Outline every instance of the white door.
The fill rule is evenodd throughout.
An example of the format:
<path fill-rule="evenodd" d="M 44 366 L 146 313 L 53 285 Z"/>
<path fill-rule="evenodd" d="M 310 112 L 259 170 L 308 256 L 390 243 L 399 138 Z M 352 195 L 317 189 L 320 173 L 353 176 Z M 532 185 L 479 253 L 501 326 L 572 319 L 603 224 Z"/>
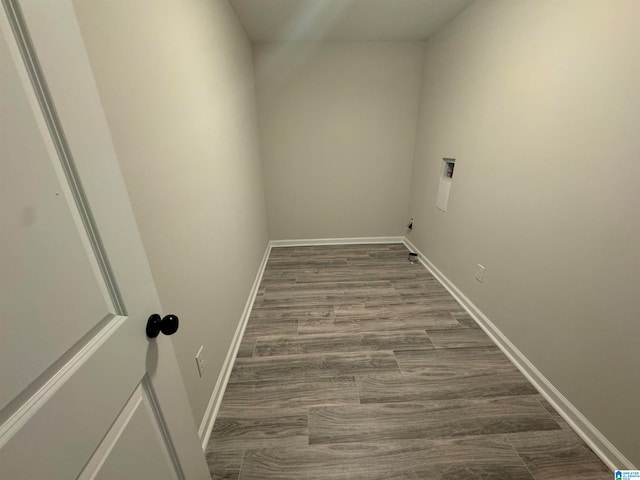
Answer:
<path fill-rule="evenodd" d="M 0 9 L 0 478 L 4 480 L 135 479 L 209 479 L 208 472 L 169 337 L 147 338 L 145 328 L 149 315 L 162 312 L 139 236 L 72 7 L 68 0 L 3 0 Z"/>

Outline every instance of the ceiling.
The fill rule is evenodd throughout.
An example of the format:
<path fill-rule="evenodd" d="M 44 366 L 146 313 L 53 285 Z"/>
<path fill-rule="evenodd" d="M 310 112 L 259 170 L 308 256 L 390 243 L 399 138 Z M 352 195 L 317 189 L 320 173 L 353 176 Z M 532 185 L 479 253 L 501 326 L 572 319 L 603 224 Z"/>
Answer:
<path fill-rule="evenodd" d="M 251 40 L 257 42 L 292 41 L 378 41 L 425 40 L 448 22 L 470 4 L 474 0 L 229 0 Z"/>

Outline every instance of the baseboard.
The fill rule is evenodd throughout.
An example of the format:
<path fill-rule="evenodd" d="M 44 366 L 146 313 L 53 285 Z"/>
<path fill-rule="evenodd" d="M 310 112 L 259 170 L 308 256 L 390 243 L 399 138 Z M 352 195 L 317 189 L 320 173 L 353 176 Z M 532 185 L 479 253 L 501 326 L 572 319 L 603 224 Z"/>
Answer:
<path fill-rule="evenodd" d="M 272 248 L 292 246 L 306 246 L 360 244 L 402 243 L 404 238 L 400 236 L 392 237 L 368 237 L 286 240 L 277 240 L 269 242 L 255 279 L 244 309 L 224 362 L 198 430 L 203 450 L 205 450 L 210 438 L 218 411 L 240 346 L 263 274 Z"/>
<path fill-rule="evenodd" d="M 340 238 L 303 239 L 285 240 L 275 240 L 271 241 L 272 247 L 284 247 L 307 246 L 336 245 L 365 244 L 403 243 L 404 236 L 388 236 L 386 237 L 362 237 Z"/>
<path fill-rule="evenodd" d="M 266 266 L 271 250 L 272 246 L 271 242 L 269 242 L 255 278 L 239 322 L 215 386 L 211 397 L 206 409 L 198 430 L 198 434 L 201 440 L 203 450 L 205 450 L 210 438 L 213 428 L 226 388 L 239 349 L 253 306 Z"/>
<path fill-rule="evenodd" d="M 202 449 L 206 449 L 214 424 L 250 314 L 272 248 L 294 246 L 402 243 L 410 250 L 418 254 L 420 261 L 449 292 L 510 360 L 559 413 L 564 419 L 612 471 L 622 468 L 632 470 L 637 469 L 524 355 L 476 305 L 462 293 L 454 283 L 450 280 L 421 252 L 405 237 L 361 237 L 356 238 L 305 239 L 301 240 L 277 240 L 269 242 L 224 363 L 198 431 L 202 444 Z"/>
<path fill-rule="evenodd" d="M 578 434 L 612 471 L 619 469 L 635 470 L 636 468 L 546 377 L 539 371 L 480 309 L 460 291 L 456 285 L 439 270 L 405 237 L 402 242 L 413 252 L 417 253 L 420 261 L 451 294 L 510 360 L 559 413 L 573 429 Z"/>

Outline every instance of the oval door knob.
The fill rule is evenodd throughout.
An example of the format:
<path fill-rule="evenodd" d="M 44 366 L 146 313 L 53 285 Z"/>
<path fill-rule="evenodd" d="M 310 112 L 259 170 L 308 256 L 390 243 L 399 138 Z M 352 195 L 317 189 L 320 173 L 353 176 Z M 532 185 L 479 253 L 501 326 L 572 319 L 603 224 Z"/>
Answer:
<path fill-rule="evenodd" d="M 149 317 L 146 327 L 146 333 L 149 338 L 154 338 L 158 336 L 160 332 L 166 335 L 172 335 L 178 330 L 179 324 L 179 318 L 175 315 L 170 314 L 162 317 L 158 314 L 154 314 Z"/>

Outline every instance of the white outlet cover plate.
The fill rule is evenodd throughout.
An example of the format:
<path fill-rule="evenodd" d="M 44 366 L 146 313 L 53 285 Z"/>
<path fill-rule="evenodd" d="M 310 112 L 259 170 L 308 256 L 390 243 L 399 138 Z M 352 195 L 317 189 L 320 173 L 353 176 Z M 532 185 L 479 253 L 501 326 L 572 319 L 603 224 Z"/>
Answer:
<path fill-rule="evenodd" d="M 483 281 L 485 269 L 484 265 L 478 264 L 475 276 L 476 280 L 480 281 L 478 282 L 483 282 Z"/>
<path fill-rule="evenodd" d="M 203 354 L 203 350 L 204 346 L 201 346 L 198 351 L 195 358 L 198 369 L 199 376 L 202 377 L 207 364 Z"/>

